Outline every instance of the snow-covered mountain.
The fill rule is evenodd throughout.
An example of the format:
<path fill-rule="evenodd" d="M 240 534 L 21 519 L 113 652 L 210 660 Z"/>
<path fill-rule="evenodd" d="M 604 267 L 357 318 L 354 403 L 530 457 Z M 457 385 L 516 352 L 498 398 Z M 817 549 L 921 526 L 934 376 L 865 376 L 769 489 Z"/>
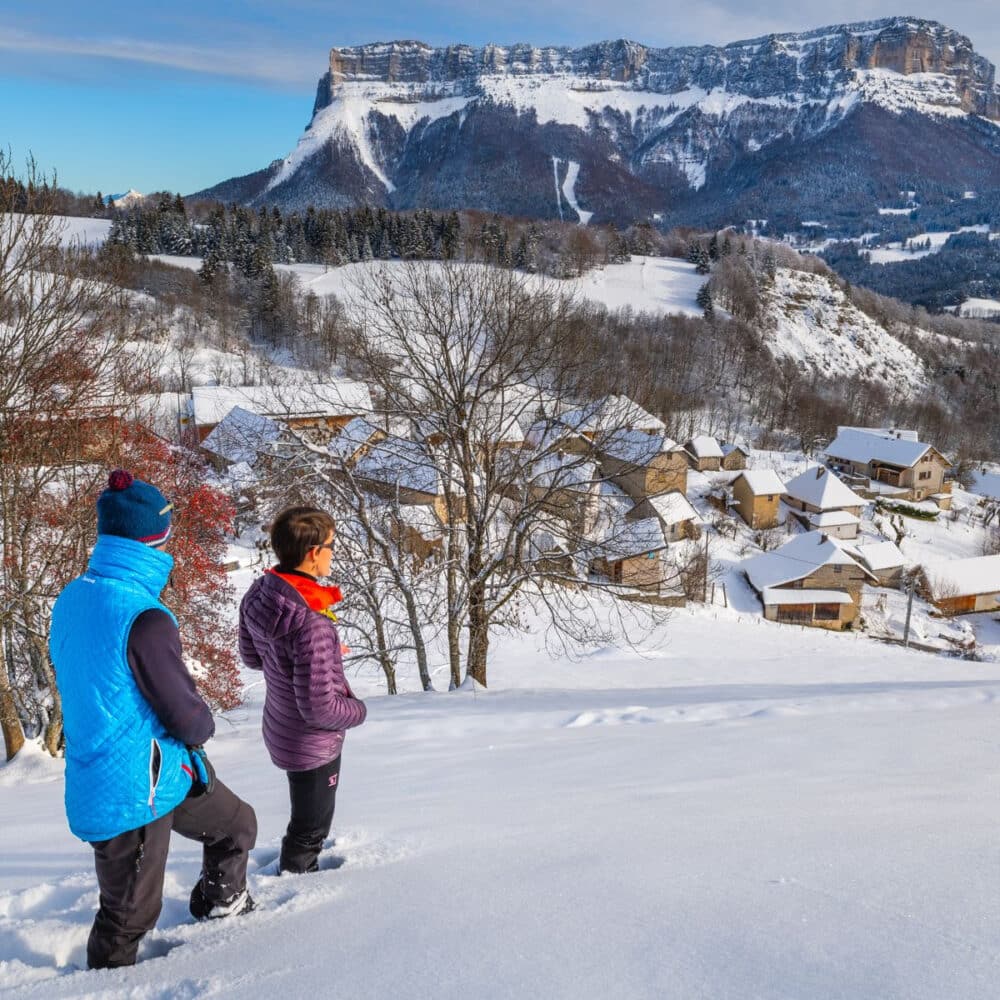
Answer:
<path fill-rule="evenodd" d="M 146 196 L 130 187 L 127 192 L 116 194 L 112 194 L 105 197 L 105 203 L 116 208 L 128 208 L 142 203 Z"/>
<path fill-rule="evenodd" d="M 840 195 L 883 200 L 897 194 L 901 177 L 978 190 L 1000 187 L 1000 94 L 992 64 L 976 54 L 969 39 L 938 23 L 910 18 L 893 18 L 713 46 L 655 49 L 622 39 L 579 48 L 431 46 L 411 40 L 331 50 L 329 68 L 319 83 L 312 119 L 292 153 L 258 172 L 222 183 L 200 194 L 252 204 L 344 206 L 365 203 L 401 208 L 473 208 L 539 217 L 627 221 L 696 210 L 707 217 L 773 217 L 777 194 L 788 211 L 808 212 Z"/>

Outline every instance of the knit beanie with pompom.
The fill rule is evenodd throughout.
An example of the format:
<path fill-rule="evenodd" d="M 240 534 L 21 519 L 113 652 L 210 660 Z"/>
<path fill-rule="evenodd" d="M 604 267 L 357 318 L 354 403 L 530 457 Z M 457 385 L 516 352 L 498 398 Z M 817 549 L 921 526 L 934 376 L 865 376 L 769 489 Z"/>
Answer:
<path fill-rule="evenodd" d="M 112 535 L 132 539 L 151 546 L 161 546 L 170 535 L 172 505 L 155 486 L 135 478 L 127 470 L 117 469 L 110 474 L 107 488 L 101 494 L 97 502 L 97 526 L 99 535 Z"/>

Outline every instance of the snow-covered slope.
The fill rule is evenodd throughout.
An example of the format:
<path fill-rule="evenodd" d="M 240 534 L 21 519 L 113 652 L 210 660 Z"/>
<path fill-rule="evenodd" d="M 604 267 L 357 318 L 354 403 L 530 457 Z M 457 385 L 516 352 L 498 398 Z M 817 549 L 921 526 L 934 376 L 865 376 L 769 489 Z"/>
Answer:
<path fill-rule="evenodd" d="M 849 301 L 833 280 L 825 276 L 779 268 L 773 286 L 764 292 L 764 313 L 762 321 L 767 345 L 775 356 L 790 358 L 828 378 L 859 376 L 867 380 L 881 381 L 894 392 L 912 395 L 926 386 L 927 377 L 923 363 L 917 355 Z"/>
<path fill-rule="evenodd" d="M 839 636 L 755 622 L 722 608 L 676 616 L 659 643 L 591 650 L 580 662 L 551 661 L 538 650 L 542 637 L 498 644 L 491 691 L 377 696 L 370 680 L 354 680 L 369 704 L 369 722 L 348 736 L 333 839 L 313 877 L 267 876 L 288 814 L 284 776 L 270 765 L 260 739 L 261 687 L 251 687 L 249 704 L 223 721 L 208 749 L 222 778 L 256 807 L 260 829 L 249 878 L 261 910 L 242 919 L 197 926 L 186 916 L 187 895 L 201 865 L 199 845 L 174 838 L 159 926 L 144 942 L 135 969 L 79 972 L 97 895 L 89 847 L 71 838 L 63 819 L 61 766 L 32 753 L 0 769 L 0 989 L 6 1000 L 259 998 L 311 996 L 481 998 L 708 997 L 719 1000 L 853 997 L 886 1000 L 982 1000 L 998 987 L 994 942 L 1000 875 L 990 859 L 1000 818 L 994 765 L 998 665 L 955 661 Z"/>

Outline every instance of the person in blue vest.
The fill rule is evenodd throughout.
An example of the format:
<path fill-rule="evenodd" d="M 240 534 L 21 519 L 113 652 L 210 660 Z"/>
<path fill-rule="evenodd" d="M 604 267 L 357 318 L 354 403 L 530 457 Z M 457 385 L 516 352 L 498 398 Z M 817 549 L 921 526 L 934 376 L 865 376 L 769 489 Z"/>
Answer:
<path fill-rule="evenodd" d="M 164 878 L 171 830 L 203 844 L 203 867 L 190 899 L 190 911 L 197 920 L 247 913 L 254 905 L 246 886 L 247 853 L 255 845 L 257 826 L 254 810 L 217 779 L 202 746 L 214 733 L 214 720 L 184 664 L 176 618 L 159 600 L 174 563 L 164 548 L 170 537 L 172 505 L 156 487 L 117 469 L 97 501 L 97 539 L 86 572 L 65 587 L 54 604 L 49 646 L 63 707 L 65 742 L 65 804 L 70 831 L 93 846 L 101 902 L 87 944 L 88 967 L 111 968 L 135 964 L 140 939 L 154 927 L 161 909 Z"/>

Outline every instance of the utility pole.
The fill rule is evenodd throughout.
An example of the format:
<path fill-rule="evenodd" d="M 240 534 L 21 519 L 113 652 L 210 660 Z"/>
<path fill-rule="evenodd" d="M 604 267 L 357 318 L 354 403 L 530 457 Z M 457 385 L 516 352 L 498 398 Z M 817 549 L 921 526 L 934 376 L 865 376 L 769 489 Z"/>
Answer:
<path fill-rule="evenodd" d="M 707 602 L 707 594 L 709 570 L 709 558 L 708 553 L 709 539 L 707 529 L 705 531 L 704 571 L 703 582 L 703 604 Z"/>
<path fill-rule="evenodd" d="M 913 600 L 914 590 L 914 580 L 912 575 L 908 582 L 908 595 L 907 608 L 904 629 L 904 647 L 909 647 L 909 642 L 910 626 Z"/>

